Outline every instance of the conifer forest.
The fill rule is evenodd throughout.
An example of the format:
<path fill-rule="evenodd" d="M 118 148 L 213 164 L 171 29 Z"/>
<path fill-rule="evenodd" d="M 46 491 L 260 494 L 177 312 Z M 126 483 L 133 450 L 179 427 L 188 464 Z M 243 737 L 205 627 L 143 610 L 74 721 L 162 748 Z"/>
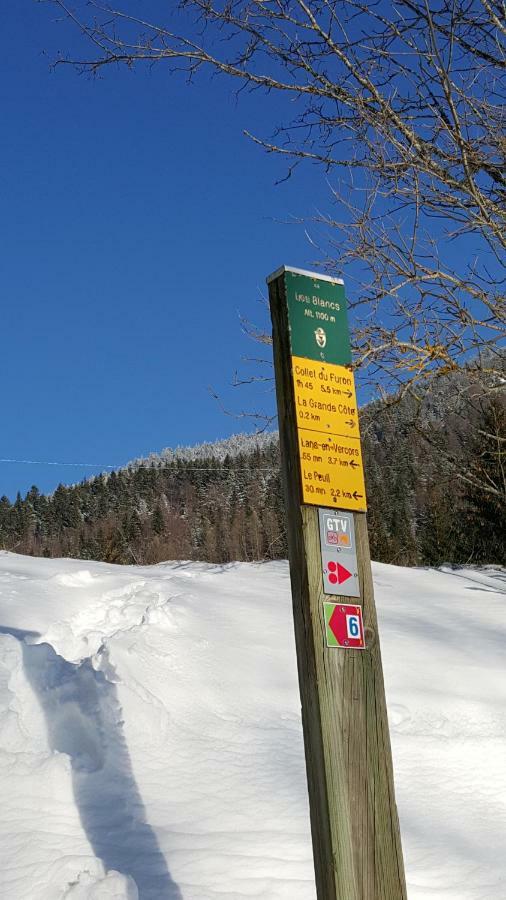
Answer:
<path fill-rule="evenodd" d="M 263 433 L 179 451 L 168 451 L 72 486 L 60 486 L 48 497 L 33 486 L 24 497 L 0 499 L 0 548 L 36 556 L 84 558 L 126 564 L 150 564 L 177 558 L 216 562 L 269 560 L 287 557 L 283 495 L 276 433 Z M 506 563 L 505 521 L 506 469 L 505 459 L 506 409 L 503 391 L 475 395 L 463 375 L 439 385 L 437 393 L 428 392 L 421 404 L 407 397 L 393 405 L 387 402 L 371 404 L 362 409 L 361 426 L 367 486 L 369 535 L 373 560 L 402 565 L 421 565 Z"/>

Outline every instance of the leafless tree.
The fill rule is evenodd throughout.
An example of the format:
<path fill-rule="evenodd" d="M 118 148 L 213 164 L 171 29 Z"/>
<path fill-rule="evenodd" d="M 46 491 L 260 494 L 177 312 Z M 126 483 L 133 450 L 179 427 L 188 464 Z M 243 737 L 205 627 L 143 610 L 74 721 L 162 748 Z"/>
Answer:
<path fill-rule="evenodd" d="M 287 178 L 297 166 L 311 161 L 321 167 L 329 184 L 329 207 L 312 221 L 319 262 L 329 272 L 346 276 L 353 326 L 355 361 L 368 378 L 387 389 L 418 391 L 429 379 L 467 367 L 491 389 L 500 389 L 503 382 L 505 319 L 504 277 L 506 168 L 503 101 L 506 22 L 502 0 L 401 0 L 391 3 L 354 0 L 185 0 L 168 4 L 162 21 L 150 21 L 146 10 L 151 4 L 121 0 L 117 9 L 96 0 L 50 0 L 83 34 L 83 56 L 60 59 L 92 74 L 112 65 L 163 65 L 192 79 L 204 68 L 232 78 L 242 88 L 280 95 L 286 100 L 286 117 L 270 135 L 249 135 L 265 151 L 285 158 Z"/>

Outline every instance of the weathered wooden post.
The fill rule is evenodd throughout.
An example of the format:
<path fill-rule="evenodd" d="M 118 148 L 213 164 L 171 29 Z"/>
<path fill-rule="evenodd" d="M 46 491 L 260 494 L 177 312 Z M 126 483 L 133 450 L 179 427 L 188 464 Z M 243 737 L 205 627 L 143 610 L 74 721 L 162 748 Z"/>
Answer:
<path fill-rule="evenodd" d="M 319 900 L 406 900 L 406 890 L 398 818 L 395 802 L 391 754 L 366 522 L 366 501 L 356 401 L 343 281 L 284 266 L 267 279 L 271 310 L 281 453 L 287 516 L 290 569 L 317 893 Z"/>

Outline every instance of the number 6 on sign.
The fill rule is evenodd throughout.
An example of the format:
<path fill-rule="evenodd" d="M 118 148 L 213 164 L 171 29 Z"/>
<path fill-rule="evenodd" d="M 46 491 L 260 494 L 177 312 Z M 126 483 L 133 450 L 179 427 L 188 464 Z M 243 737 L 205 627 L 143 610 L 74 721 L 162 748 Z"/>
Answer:
<path fill-rule="evenodd" d="M 347 630 L 348 638 L 356 639 L 360 638 L 360 626 L 359 617 L 356 615 L 346 615 Z"/>

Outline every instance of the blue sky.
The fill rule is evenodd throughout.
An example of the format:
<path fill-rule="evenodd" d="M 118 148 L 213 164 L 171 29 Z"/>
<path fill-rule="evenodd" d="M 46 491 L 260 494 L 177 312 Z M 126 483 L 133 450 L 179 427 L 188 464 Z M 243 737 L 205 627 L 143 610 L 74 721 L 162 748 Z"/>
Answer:
<path fill-rule="evenodd" d="M 309 268 L 315 253 L 300 226 L 283 224 L 285 219 L 309 214 L 328 197 L 324 176 L 311 165 L 281 185 L 274 184 L 285 173 L 280 161 L 264 154 L 241 134 L 244 128 L 265 134 L 277 108 L 258 94 L 237 99 L 226 80 L 202 78 L 192 87 L 162 69 L 106 71 L 100 80 L 91 80 L 62 65 L 53 72 L 49 63 L 75 38 L 48 5 L 19 0 L 3 8 L 3 77 L 0 82 L 3 128 L 0 156 L 2 239 L 0 278 L 2 318 L 0 459 L 97 463 L 95 468 L 0 463 L 0 493 L 12 497 L 34 484 L 45 491 L 167 446 L 213 440 L 253 426 L 225 415 L 207 391 L 211 384 L 231 409 L 273 408 L 273 397 L 259 388 L 233 389 L 229 386 L 243 356 L 262 352 L 242 335 L 239 314 L 264 324 L 267 316 L 260 302 L 266 275 L 283 263 Z"/>

